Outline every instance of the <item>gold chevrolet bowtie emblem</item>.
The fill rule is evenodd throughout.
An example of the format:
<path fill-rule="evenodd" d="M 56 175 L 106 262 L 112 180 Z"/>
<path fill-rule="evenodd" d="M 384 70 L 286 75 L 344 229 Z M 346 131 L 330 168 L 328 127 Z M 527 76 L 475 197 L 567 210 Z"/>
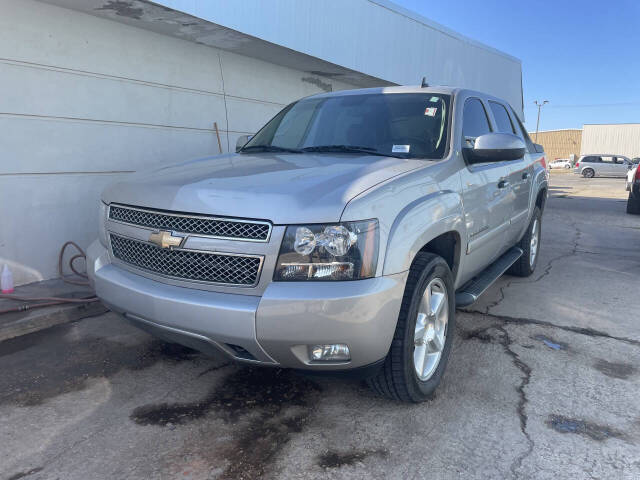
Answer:
<path fill-rule="evenodd" d="M 149 242 L 153 243 L 159 247 L 164 249 L 174 247 L 179 247 L 184 239 L 184 237 L 174 236 L 168 231 L 159 231 L 151 234 L 149 238 Z"/>

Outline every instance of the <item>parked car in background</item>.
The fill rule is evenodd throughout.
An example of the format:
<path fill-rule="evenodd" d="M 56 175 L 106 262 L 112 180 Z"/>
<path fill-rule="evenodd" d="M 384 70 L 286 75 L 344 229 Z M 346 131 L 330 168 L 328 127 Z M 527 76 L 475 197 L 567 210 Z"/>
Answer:
<path fill-rule="evenodd" d="M 549 168 L 552 169 L 570 169 L 572 165 L 569 159 L 555 159 L 549 163 Z"/>
<path fill-rule="evenodd" d="M 627 157 L 619 155 L 599 154 L 582 155 L 574 168 L 574 173 L 579 174 L 587 178 L 592 178 L 596 176 L 615 177 L 625 177 L 632 165 L 631 160 Z"/>
<path fill-rule="evenodd" d="M 534 145 L 513 109 L 504 100 L 478 92 L 451 88 L 387 87 L 313 95 L 287 106 L 249 141 L 241 139 L 238 153 L 205 158 L 130 176 L 107 188 L 102 195 L 99 237 L 87 251 L 87 271 L 97 295 L 113 310 L 156 336 L 208 352 L 220 351 L 242 363 L 320 371 L 366 371 L 372 390 L 398 400 L 417 402 L 428 399 L 441 380 L 454 341 L 456 307 L 469 305 L 505 272 L 522 277 L 530 276 L 538 265 L 542 216 L 549 186 L 542 147 Z"/>
<path fill-rule="evenodd" d="M 640 214 L 640 165 L 637 163 L 628 171 L 626 184 L 626 188 L 629 193 L 626 211 L 631 214 Z"/>

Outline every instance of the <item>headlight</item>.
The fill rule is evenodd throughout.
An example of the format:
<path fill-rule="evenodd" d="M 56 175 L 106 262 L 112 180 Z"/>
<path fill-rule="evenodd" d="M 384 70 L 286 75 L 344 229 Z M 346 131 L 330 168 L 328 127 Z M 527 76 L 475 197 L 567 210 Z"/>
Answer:
<path fill-rule="evenodd" d="M 100 202 L 99 210 L 98 229 L 98 237 L 103 246 L 107 247 L 108 243 L 106 229 L 107 213 L 109 208 L 108 205 L 101 201 Z"/>
<path fill-rule="evenodd" d="M 307 281 L 353 280 L 374 277 L 377 265 L 379 236 L 378 227 L 378 220 L 370 220 L 326 225 L 300 225 L 287 227 L 282 243 L 274 276 L 274 281 Z"/>

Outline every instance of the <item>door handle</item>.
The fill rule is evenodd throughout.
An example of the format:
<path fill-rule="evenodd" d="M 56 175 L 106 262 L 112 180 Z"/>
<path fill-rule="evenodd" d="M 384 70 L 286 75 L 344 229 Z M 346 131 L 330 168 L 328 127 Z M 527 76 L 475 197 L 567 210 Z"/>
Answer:
<path fill-rule="evenodd" d="M 503 179 L 498 182 L 498 188 L 501 189 L 507 188 L 510 184 L 508 180 Z"/>
<path fill-rule="evenodd" d="M 525 180 L 527 180 L 530 176 L 529 172 L 524 172 L 522 175 L 522 179 Z"/>

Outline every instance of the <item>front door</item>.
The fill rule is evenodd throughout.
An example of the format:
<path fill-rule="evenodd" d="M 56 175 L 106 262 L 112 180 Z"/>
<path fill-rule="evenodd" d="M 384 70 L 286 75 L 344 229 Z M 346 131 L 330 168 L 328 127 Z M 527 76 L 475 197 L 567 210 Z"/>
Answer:
<path fill-rule="evenodd" d="M 613 165 L 614 169 L 613 171 L 613 175 L 619 177 L 626 177 L 629 170 L 630 164 L 629 160 L 622 157 L 615 157 L 615 164 Z"/>
<path fill-rule="evenodd" d="M 461 177 L 467 236 L 467 246 L 465 264 L 465 276 L 470 277 L 478 273 L 505 251 L 513 203 L 513 192 L 508 180 L 509 172 L 509 162 L 488 162 L 481 164 L 468 165 L 462 172 Z M 478 136 L 492 132 L 485 107 L 479 98 L 468 98 L 463 109 L 463 131 L 462 146 L 472 146 Z"/>

